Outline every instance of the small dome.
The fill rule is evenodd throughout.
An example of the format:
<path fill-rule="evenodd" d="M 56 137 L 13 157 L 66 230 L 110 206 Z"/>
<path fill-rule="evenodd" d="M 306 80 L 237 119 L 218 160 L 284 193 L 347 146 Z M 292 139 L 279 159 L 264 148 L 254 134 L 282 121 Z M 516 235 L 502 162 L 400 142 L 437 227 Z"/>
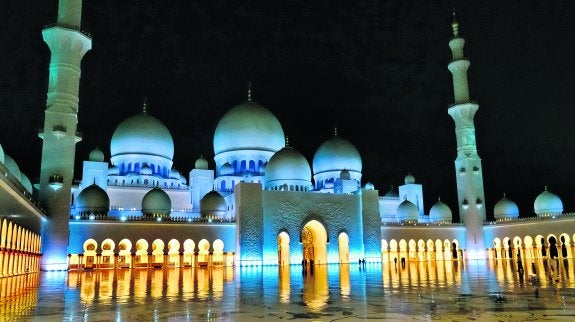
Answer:
<path fill-rule="evenodd" d="M 417 207 L 413 203 L 408 200 L 404 200 L 403 202 L 398 205 L 396 212 L 396 217 L 398 221 L 416 221 L 418 220 L 419 212 Z"/>
<path fill-rule="evenodd" d="M 174 145 L 172 137 L 169 131 L 164 124 L 154 117 L 145 112 L 142 112 L 123 121 L 116 129 L 112 137 L 110 148 L 112 157 L 129 154 L 137 154 L 157 156 L 172 160 L 174 152 Z"/>
<path fill-rule="evenodd" d="M 220 169 L 220 175 L 232 175 L 234 172 L 234 170 L 232 166 L 229 162 L 227 162 L 223 164 Z"/>
<path fill-rule="evenodd" d="M 311 185 L 311 169 L 307 160 L 300 152 L 291 147 L 284 147 L 272 156 L 267 165 L 265 175 L 265 179 L 266 187 L 270 182 L 274 187 L 283 184 L 279 181 L 294 181 L 292 180 L 305 181 L 305 185 Z"/>
<path fill-rule="evenodd" d="M 227 204 L 223 196 L 217 192 L 212 190 L 212 191 L 208 193 L 203 197 L 201 198 L 200 203 L 200 212 L 203 214 L 209 214 L 227 212 Z"/>
<path fill-rule="evenodd" d="M 384 197 L 389 198 L 399 198 L 399 194 L 397 190 L 395 189 L 393 185 L 389 188 L 391 189 L 384 195 Z"/>
<path fill-rule="evenodd" d="M 90 152 L 89 155 L 89 161 L 98 162 L 103 162 L 105 157 L 103 151 L 102 151 L 98 148 L 96 148 Z"/>
<path fill-rule="evenodd" d="M 334 136 L 323 143 L 316 152 L 313 159 L 313 171 L 316 175 L 320 173 L 326 172 L 348 170 L 346 171 L 361 173 L 362 169 L 362 162 L 361 157 L 357 149 L 349 141 L 339 137 L 340 136 Z"/>
<path fill-rule="evenodd" d="M 152 170 L 150 166 L 146 164 L 145 164 L 141 167 L 140 172 L 140 174 L 143 175 L 151 175 L 153 174 Z"/>
<path fill-rule="evenodd" d="M 256 103 L 251 101 L 247 101 L 232 108 L 220 119 L 216 128 L 213 141 L 214 152 L 216 155 L 223 152 L 242 150 L 259 150 L 275 152 L 284 147 L 285 140 L 283 130 L 277 118 L 267 109 Z"/>
<path fill-rule="evenodd" d="M 111 165 L 108 168 L 108 174 L 111 175 L 118 175 L 120 174 L 119 169 L 117 166 Z"/>
<path fill-rule="evenodd" d="M 451 222 L 452 220 L 452 212 L 448 205 L 440 201 L 437 201 L 431 208 L 429 214 L 429 218 L 431 222 Z"/>
<path fill-rule="evenodd" d="M 32 194 L 33 190 L 33 187 L 31 182 L 27 176 L 23 173 L 21 173 L 21 183 L 25 189 L 28 193 Z"/>
<path fill-rule="evenodd" d="M 515 202 L 508 199 L 504 196 L 495 204 L 494 209 L 494 215 L 495 219 L 514 218 L 519 218 L 519 211 L 518 207 Z"/>
<path fill-rule="evenodd" d="M 17 164 L 12 157 L 11 157 L 7 154 L 5 154 L 4 157 L 5 158 L 4 163 L 5 166 L 11 175 L 12 174 L 19 182 L 21 179 L 21 173 L 19 168 Z"/>
<path fill-rule="evenodd" d="M 207 170 L 208 168 L 208 161 L 202 156 L 195 161 L 195 169 Z"/>
<path fill-rule="evenodd" d="M 409 174 L 405 176 L 404 181 L 405 184 L 413 184 L 415 183 L 415 179 L 413 175 Z"/>
<path fill-rule="evenodd" d="M 175 168 L 170 171 L 170 178 L 176 179 L 180 179 L 181 175 L 179 171 Z"/>
<path fill-rule="evenodd" d="M 144 196 L 142 200 L 142 213 L 145 215 L 162 216 L 166 216 L 170 214 L 171 210 L 171 201 L 169 195 L 163 190 L 157 187 L 152 189 L 147 193 Z"/>
<path fill-rule="evenodd" d="M 374 185 L 370 182 L 369 182 L 365 184 L 364 189 L 367 190 L 375 190 L 375 189 Z"/>
<path fill-rule="evenodd" d="M 351 176 L 349 171 L 344 169 L 340 173 L 340 179 L 343 180 L 351 180 Z"/>
<path fill-rule="evenodd" d="M 542 193 L 538 195 L 534 202 L 534 209 L 535 213 L 539 216 L 547 214 L 555 214 L 559 213 L 559 214 L 563 212 L 563 204 L 561 200 L 558 196 L 551 192 L 545 189 Z"/>
<path fill-rule="evenodd" d="M 76 200 L 76 210 L 80 212 L 85 212 L 97 214 L 105 214 L 109 211 L 110 202 L 109 198 L 107 194 L 102 188 L 95 184 L 92 184 L 81 191 L 78 196 Z"/>

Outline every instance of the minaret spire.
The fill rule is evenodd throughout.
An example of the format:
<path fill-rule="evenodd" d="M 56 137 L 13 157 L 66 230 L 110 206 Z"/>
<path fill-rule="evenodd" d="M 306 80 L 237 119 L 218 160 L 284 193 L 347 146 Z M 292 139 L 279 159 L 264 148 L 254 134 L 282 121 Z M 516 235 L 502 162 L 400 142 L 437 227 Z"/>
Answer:
<path fill-rule="evenodd" d="M 79 104 L 78 92 L 79 88 L 81 61 L 85 53 L 91 49 L 92 41 L 89 35 L 81 31 L 82 0 L 59 0 L 57 22 L 42 31 L 43 38 L 51 52 L 49 68 L 49 79 L 44 124 L 39 136 L 43 139 L 39 194 L 39 200 L 47 212 L 49 220 L 44 223 L 42 236 L 43 240 L 43 251 L 41 269 L 45 270 L 56 269 L 67 269 L 68 220 L 70 215 L 71 187 L 73 177 L 75 154 L 75 144 L 81 140 L 81 136 L 77 134 L 77 116 Z"/>
<path fill-rule="evenodd" d="M 448 66 L 453 78 L 454 103 L 448 108 L 448 113 L 454 121 L 457 146 L 457 157 L 455 161 L 455 167 L 460 221 L 465 222 L 467 236 L 466 245 L 467 256 L 473 258 L 484 258 L 486 246 L 483 236 L 483 225 L 486 217 L 481 159 L 478 154 L 475 133 L 474 116 L 479 107 L 477 103 L 470 100 L 467 73 L 471 61 L 464 57 L 463 48 L 466 41 L 460 37 L 460 26 L 455 17 L 454 10 L 452 25 L 453 37 L 449 42 L 453 58 Z"/>

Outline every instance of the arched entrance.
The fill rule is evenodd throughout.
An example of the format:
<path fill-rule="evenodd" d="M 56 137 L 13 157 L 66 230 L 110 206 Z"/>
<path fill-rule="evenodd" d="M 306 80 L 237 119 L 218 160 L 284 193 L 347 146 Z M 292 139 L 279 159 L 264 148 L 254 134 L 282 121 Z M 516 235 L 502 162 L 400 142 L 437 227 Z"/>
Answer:
<path fill-rule="evenodd" d="M 278 243 L 278 265 L 289 265 L 290 263 L 290 248 L 289 244 L 290 240 L 289 235 L 284 231 L 279 234 L 277 239 Z"/>
<path fill-rule="evenodd" d="M 327 251 L 326 247 L 327 239 L 327 233 L 325 228 L 319 221 L 311 220 L 303 228 L 301 234 L 301 238 L 303 250 L 303 258 L 307 263 L 322 264 L 327 264 Z"/>

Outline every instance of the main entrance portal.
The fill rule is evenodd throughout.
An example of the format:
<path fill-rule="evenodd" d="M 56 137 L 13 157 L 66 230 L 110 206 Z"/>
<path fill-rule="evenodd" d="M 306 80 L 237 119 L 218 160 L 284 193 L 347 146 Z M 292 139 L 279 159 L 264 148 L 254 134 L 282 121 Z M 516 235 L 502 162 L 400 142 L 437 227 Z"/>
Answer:
<path fill-rule="evenodd" d="M 327 233 L 325 227 L 319 222 L 315 220 L 311 220 L 302 228 L 301 236 L 303 259 L 308 264 L 327 264 L 327 251 L 326 247 L 327 241 Z"/>

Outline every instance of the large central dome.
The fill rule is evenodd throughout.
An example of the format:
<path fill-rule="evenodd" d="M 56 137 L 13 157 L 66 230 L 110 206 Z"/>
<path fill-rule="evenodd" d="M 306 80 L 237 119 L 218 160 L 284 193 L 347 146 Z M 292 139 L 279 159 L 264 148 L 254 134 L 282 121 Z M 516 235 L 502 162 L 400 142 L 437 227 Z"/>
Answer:
<path fill-rule="evenodd" d="M 220 120 L 215 131 L 213 145 L 215 154 L 231 151 L 244 150 L 258 150 L 275 152 L 284 147 L 284 133 L 280 123 L 277 119 L 269 110 L 254 102 L 248 101 L 234 107 L 225 114 Z"/>
<path fill-rule="evenodd" d="M 110 149 L 112 157 L 120 155 L 132 154 L 149 155 L 158 156 L 172 160 L 174 153 L 174 145 L 172 137 L 169 131 L 164 124 L 154 117 L 145 112 L 133 116 L 123 121 L 116 129 L 112 137 Z"/>

